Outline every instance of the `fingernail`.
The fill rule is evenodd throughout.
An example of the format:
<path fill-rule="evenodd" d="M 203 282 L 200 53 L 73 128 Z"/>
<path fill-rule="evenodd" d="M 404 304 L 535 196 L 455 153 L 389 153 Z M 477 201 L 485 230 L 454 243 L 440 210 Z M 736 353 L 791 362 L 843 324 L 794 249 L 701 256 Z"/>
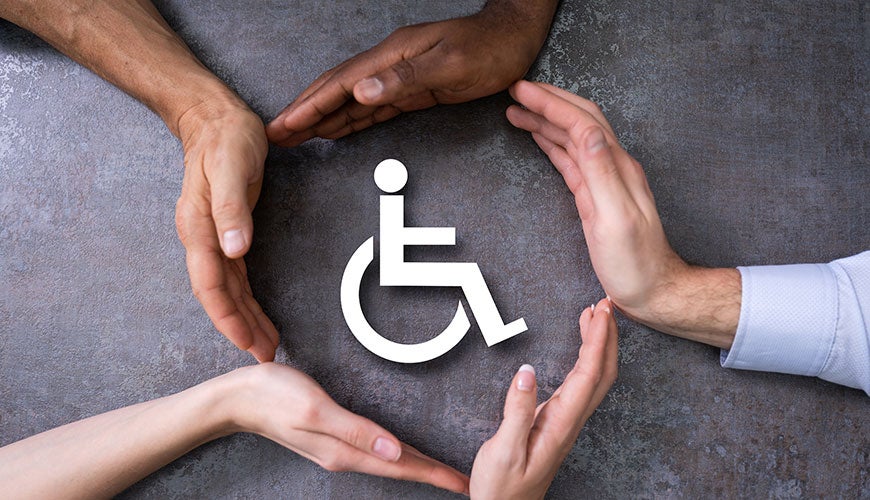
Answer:
<path fill-rule="evenodd" d="M 360 95 L 365 98 L 371 100 L 377 99 L 382 93 L 384 87 L 382 82 L 378 78 L 372 77 L 361 80 L 356 86 Z"/>
<path fill-rule="evenodd" d="M 242 251 L 245 247 L 245 240 L 242 231 L 237 229 L 235 230 L 228 230 L 223 235 L 223 247 L 226 254 L 234 254 Z"/>
<path fill-rule="evenodd" d="M 383 437 L 378 437 L 374 443 L 373 448 L 373 452 L 384 460 L 395 462 L 400 458 L 401 452 L 401 448 L 396 445 L 395 443 L 388 439 Z"/>
<path fill-rule="evenodd" d="M 524 364 L 518 369 L 517 388 L 521 391 L 527 392 L 532 390 L 535 385 L 535 372 L 534 367 L 528 364 Z"/>
<path fill-rule="evenodd" d="M 595 304 L 591 304 L 590 307 L 591 312 L 594 312 L 595 306 Z"/>
<path fill-rule="evenodd" d="M 586 142 L 586 148 L 589 153 L 594 153 L 602 149 L 606 146 L 606 141 L 603 132 L 600 128 L 596 127 L 594 130 L 589 133 Z"/>

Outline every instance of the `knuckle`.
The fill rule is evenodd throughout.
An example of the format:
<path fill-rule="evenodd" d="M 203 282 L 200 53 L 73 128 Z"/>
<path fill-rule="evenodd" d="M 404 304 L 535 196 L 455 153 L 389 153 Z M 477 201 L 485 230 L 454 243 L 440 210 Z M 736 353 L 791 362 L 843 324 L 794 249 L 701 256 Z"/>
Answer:
<path fill-rule="evenodd" d="M 364 443 L 364 439 L 366 435 L 363 429 L 359 426 L 354 425 L 345 430 L 344 437 L 344 441 L 352 445 L 357 447 L 361 447 Z"/>
<path fill-rule="evenodd" d="M 321 413 L 319 404 L 314 396 L 310 395 L 302 398 L 302 401 L 297 410 L 297 414 L 298 418 L 309 425 L 315 423 L 319 422 Z"/>
<path fill-rule="evenodd" d="M 517 450 L 512 448 L 497 454 L 495 458 L 496 466 L 501 469 L 512 469 L 516 467 L 521 463 L 520 454 Z"/>
<path fill-rule="evenodd" d="M 389 41 L 403 40 L 409 36 L 415 30 L 415 26 L 403 26 L 394 30 L 384 41 L 390 40 Z"/>
<path fill-rule="evenodd" d="M 392 70 L 397 79 L 404 84 L 409 84 L 416 81 L 416 70 L 413 64 L 407 60 L 402 60 L 392 66 Z"/>
<path fill-rule="evenodd" d="M 331 453 L 331 455 L 320 460 L 319 464 L 325 469 L 331 472 L 341 472 L 346 470 L 346 464 L 337 456 Z"/>
<path fill-rule="evenodd" d="M 578 117 L 571 125 L 569 129 L 569 136 L 574 144 L 579 146 L 585 144 L 585 138 L 589 135 L 596 131 L 604 132 L 601 127 L 597 125 L 590 125 L 587 121 L 582 120 Z"/>
<path fill-rule="evenodd" d="M 190 205 L 183 196 L 178 198 L 175 208 L 175 224 L 181 238 L 184 239 L 184 232 L 186 221 L 190 218 L 191 212 Z"/>
<path fill-rule="evenodd" d="M 230 217 L 235 217 L 245 213 L 247 207 L 242 202 L 235 200 L 223 200 L 215 203 L 212 207 L 212 214 L 215 219 L 222 219 Z"/>

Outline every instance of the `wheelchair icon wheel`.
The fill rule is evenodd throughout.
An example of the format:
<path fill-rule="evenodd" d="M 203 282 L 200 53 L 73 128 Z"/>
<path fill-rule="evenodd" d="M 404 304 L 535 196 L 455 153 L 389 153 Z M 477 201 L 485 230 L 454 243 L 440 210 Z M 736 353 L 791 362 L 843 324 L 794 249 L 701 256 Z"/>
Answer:
<path fill-rule="evenodd" d="M 428 361 L 443 355 L 458 344 L 469 330 L 470 324 L 462 303 L 458 302 L 456 313 L 450 323 L 439 335 L 425 342 L 414 344 L 397 343 L 385 338 L 375 331 L 364 316 L 359 297 L 360 287 L 364 273 L 373 260 L 374 237 L 370 237 L 354 252 L 345 269 L 341 284 L 341 304 L 345 320 L 352 333 L 362 345 L 375 354 L 391 361 L 402 363 L 418 363 Z"/>

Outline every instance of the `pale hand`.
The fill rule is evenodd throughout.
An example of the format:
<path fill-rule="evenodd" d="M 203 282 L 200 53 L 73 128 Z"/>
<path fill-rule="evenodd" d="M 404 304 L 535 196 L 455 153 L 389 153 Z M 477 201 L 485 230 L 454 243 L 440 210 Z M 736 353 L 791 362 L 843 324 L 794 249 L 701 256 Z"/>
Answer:
<path fill-rule="evenodd" d="M 271 363 L 266 363 L 233 371 L 225 377 L 230 378 L 228 396 L 221 406 L 230 416 L 231 432 L 252 432 L 266 437 L 311 460 L 330 471 L 352 471 L 392 478 L 426 483 L 458 493 L 468 492 L 468 477 L 458 471 L 424 455 L 410 446 L 401 442 L 389 432 L 370 420 L 352 413 L 335 403 L 315 381 L 303 373 L 287 366 Z"/>
<path fill-rule="evenodd" d="M 576 364 L 563 383 L 546 402 L 536 406 L 536 386 L 534 370 L 526 366 L 522 367 L 513 380 L 505 400 L 504 419 L 496 434 L 481 446 L 474 463 L 471 476 L 470 491 L 472 499 L 522 499 L 543 498 L 562 462 L 570 451 L 586 421 L 601 402 L 615 380 L 617 373 L 617 329 L 609 299 L 604 299 L 594 308 L 587 308 L 580 317 L 582 344 Z"/>

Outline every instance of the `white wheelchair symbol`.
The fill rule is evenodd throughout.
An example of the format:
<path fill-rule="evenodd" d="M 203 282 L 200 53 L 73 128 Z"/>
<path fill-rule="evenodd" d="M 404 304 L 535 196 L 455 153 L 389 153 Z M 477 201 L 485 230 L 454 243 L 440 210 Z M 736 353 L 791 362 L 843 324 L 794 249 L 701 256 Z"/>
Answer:
<path fill-rule="evenodd" d="M 528 330 L 523 318 L 504 324 L 477 263 L 446 263 L 404 262 L 404 247 L 412 245 L 455 245 L 455 227 L 404 227 L 404 195 L 386 194 L 380 196 L 380 286 L 395 286 L 461 287 L 488 347 Z M 372 328 L 362 312 L 359 296 L 360 286 L 364 273 L 373 260 L 374 238 L 370 237 L 352 255 L 345 269 L 341 284 L 341 305 L 346 322 L 352 333 L 364 347 L 382 358 L 401 363 L 417 363 L 431 360 L 447 352 L 460 342 L 471 326 L 461 301 L 451 322 L 439 335 L 425 342 L 414 344 L 401 344 L 385 338 Z M 395 193 L 405 186 L 408 176 L 405 166 L 397 160 L 387 159 L 378 164 L 374 173 L 375 184 L 385 193 Z"/>

